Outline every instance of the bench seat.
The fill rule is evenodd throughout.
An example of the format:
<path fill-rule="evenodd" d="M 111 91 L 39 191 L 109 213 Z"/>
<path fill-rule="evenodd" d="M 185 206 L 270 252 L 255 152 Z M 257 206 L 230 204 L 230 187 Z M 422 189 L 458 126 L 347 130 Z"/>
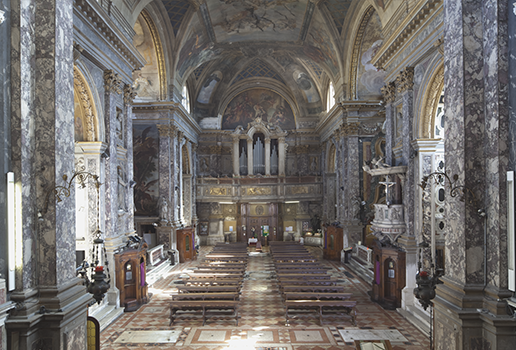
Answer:
<path fill-rule="evenodd" d="M 238 327 L 238 309 L 239 301 L 231 300 L 182 300 L 180 301 L 172 301 L 169 306 L 170 312 L 170 321 L 169 326 L 173 324 L 177 316 L 179 316 L 178 311 L 186 312 L 192 311 L 195 312 L 202 311 L 203 327 L 206 323 L 206 319 L 210 316 L 216 316 L 235 317 L 236 325 Z M 228 314 L 228 310 L 232 312 L 232 314 Z"/>
<path fill-rule="evenodd" d="M 191 285 L 189 286 L 177 286 L 178 293 L 207 293 L 228 292 L 232 292 L 236 293 L 240 291 L 240 285 L 229 285 L 221 286 L 217 285 L 199 286 Z"/>
<path fill-rule="evenodd" d="M 322 319 L 324 315 L 337 314 L 341 314 L 343 313 L 351 316 L 351 323 L 356 327 L 356 313 L 355 309 L 356 305 L 356 301 L 340 300 L 284 300 L 286 311 L 285 315 L 286 319 L 286 324 L 289 325 L 290 321 L 290 315 L 292 310 L 316 310 L 319 314 L 320 326 L 324 325 Z"/>

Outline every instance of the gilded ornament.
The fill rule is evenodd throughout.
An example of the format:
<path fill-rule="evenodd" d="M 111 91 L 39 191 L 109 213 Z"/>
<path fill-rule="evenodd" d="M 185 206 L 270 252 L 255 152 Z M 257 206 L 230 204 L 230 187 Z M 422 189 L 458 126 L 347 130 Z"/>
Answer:
<path fill-rule="evenodd" d="M 414 67 L 406 67 L 405 69 L 400 72 L 396 79 L 397 91 L 400 94 L 412 89 L 414 84 L 413 80 L 414 76 Z"/>
<path fill-rule="evenodd" d="M 120 87 L 122 83 L 121 79 L 119 78 L 118 74 L 114 73 L 113 70 L 106 70 L 104 73 L 104 87 L 106 92 L 116 93 L 121 95 L 122 91 Z"/>
<path fill-rule="evenodd" d="M 91 102 L 90 95 L 88 92 L 87 86 L 78 69 L 74 66 L 74 89 L 78 92 L 82 107 L 85 113 L 86 127 L 86 141 L 95 141 L 95 118 L 93 112 L 93 107 Z"/>
<path fill-rule="evenodd" d="M 127 105 L 132 105 L 132 103 L 137 94 L 135 90 L 131 85 L 126 84 L 124 85 L 123 96 L 124 104 Z"/>
<path fill-rule="evenodd" d="M 270 187 L 259 187 L 257 188 L 247 188 L 246 192 L 248 196 L 249 195 L 269 195 L 273 192 L 272 191 Z"/>
<path fill-rule="evenodd" d="M 226 195 L 227 193 L 226 188 L 210 188 L 209 193 L 211 195 Z"/>
<path fill-rule="evenodd" d="M 388 104 L 393 102 L 395 100 L 396 96 L 396 86 L 394 82 L 390 82 L 381 88 L 381 93 L 382 91 L 384 101 Z"/>

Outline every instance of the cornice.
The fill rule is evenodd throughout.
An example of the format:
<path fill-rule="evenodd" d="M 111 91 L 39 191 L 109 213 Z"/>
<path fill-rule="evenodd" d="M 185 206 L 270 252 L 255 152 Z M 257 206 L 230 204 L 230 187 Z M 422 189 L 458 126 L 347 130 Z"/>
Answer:
<path fill-rule="evenodd" d="M 147 112 L 168 111 L 175 114 L 173 118 L 177 127 L 181 124 L 177 122 L 183 121 L 196 135 L 202 134 L 202 130 L 199 125 L 185 110 L 181 103 L 167 101 L 161 102 L 145 102 L 133 103 L 133 112 Z"/>
<path fill-rule="evenodd" d="M 96 30 L 99 36 L 105 39 L 108 45 L 112 47 L 114 51 L 118 51 L 119 55 L 125 60 L 132 69 L 139 69 L 144 66 L 145 60 L 141 54 L 135 49 L 132 43 L 124 34 L 117 24 L 109 16 L 97 1 L 91 0 L 74 0 L 74 11 L 77 16 L 90 25 Z"/>
<path fill-rule="evenodd" d="M 407 16 L 405 20 L 398 26 L 398 30 L 394 31 L 392 35 L 386 40 L 376 54 L 372 59 L 371 63 L 379 69 L 384 69 L 387 62 L 391 60 L 400 50 L 401 48 L 417 30 L 421 28 L 424 23 L 430 18 L 432 14 L 442 7 L 443 0 L 428 0 L 415 7 Z"/>

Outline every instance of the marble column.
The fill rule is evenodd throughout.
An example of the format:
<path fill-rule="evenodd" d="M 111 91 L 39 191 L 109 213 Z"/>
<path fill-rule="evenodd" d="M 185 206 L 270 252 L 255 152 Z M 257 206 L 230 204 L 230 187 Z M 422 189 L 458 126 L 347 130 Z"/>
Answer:
<path fill-rule="evenodd" d="M 269 138 L 265 138 L 265 174 L 266 176 L 270 176 L 270 153 L 271 155 L 270 149 L 270 145 L 271 139 Z"/>
<path fill-rule="evenodd" d="M 248 175 L 253 175 L 254 173 L 253 147 L 253 140 L 252 138 L 248 138 L 247 141 L 247 146 L 248 166 Z"/>
<path fill-rule="evenodd" d="M 385 86 L 381 89 L 383 95 L 383 99 L 385 103 L 385 121 L 384 126 L 385 138 L 386 142 L 385 149 L 386 152 L 385 159 L 386 164 L 393 165 L 393 151 L 395 135 L 394 124 L 395 113 L 394 108 L 392 105 L 396 96 L 396 86 L 394 82 L 390 82 Z"/>
<path fill-rule="evenodd" d="M 348 244 L 358 243 L 358 241 L 363 241 L 362 236 L 363 227 L 360 220 L 361 206 L 362 200 L 360 190 L 360 173 L 361 167 L 359 163 L 359 139 L 358 135 L 359 131 L 359 123 L 353 123 L 346 124 L 346 132 L 347 136 L 345 140 L 347 150 L 346 159 L 346 171 L 345 175 L 346 179 L 345 194 L 346 198 L 345 202 L 347 206 L 346 209 L 347 216 L 346 221 L 346 225 L 344 231 L 348 238 Z"/>
<path fill-rule="evenodd" d="M 180 191 L 178 178 L 180 169 L 179 149 L 179 141 L 178 141 L 180 133 L 177 129 L 173 129 L 170 134 L 171 154 L 170 164 L 171 168 L 171 174 L 172 176 L 170 185 L 172 190 L 173 189 L 171 201 L 173 215 L 172 219 L 174 227 L 179 227 L 180 225 L 179 207 L 180 199 Z M 177 242 L 175 234 L 172 237 L 172 242 Z M 176 246 L 171 242 L 173 249 Z"/>
<path fill-rule="evenodd" d="M 458 183 L 468 188 L 464 202 L 456 197 L 447 196 L 445 237 L 446 275 L 441 279 L 445 284 L 438 286 L 435 302 L 435 336 L 437 349 L 462 349 L 459 344 L 471 344 L 471 348 L 512 349 L 516 340 L 515 319 L 505 317 L 502 299 L 511 294 L 506 291 L 507 277 L 504 271 L 506 244 L 506 219 L 503 213 L 506 203 L 505 172 L 508 160 L 507 133 L 507 45 L 507 1 L 495 0 L 456 1 L 445 0 L 444 79 L 446 124 L 445 157 L 447 174 L 458 175 Z M 478 213 L 479 208 L 486 209 L 487 217 L 481 217 Z"/>
<path fill-rule="evenodd" d="M 233 136 L 233 176 L 240 176 L 239 157 L 239 140 L 240 140 L 238 136 Z"/>
<path fill-rule="evenodd" d="M 74 172 L 73 36 L 73 1 L 40 0 L 20 2 L 14 0 L 11 4 L 12 44 L 11 127 L 12 165 L 15 177 L 17 204 L 21 211 L 15 224 L 22 239 L 16 243 L 21 256 L 17 256 L 16 290 L 10 295 L 10 300 L 19 303 L 6 322 L 8 348 L 31 349 L 39 348 L 58 349 L 86 349 L 86 329 L 87 305 L 91 299 L 82 283 L 75 273 L 75 192 L 72 187 L 68 197 L 60 192 L 63 202 L 58 202 L 52 194 L 56 186 L 67 186 Z M 33 221 L 39 211 L 42 220 Z M 43 305 L 48 312 L 37 312 Z"/>
<path fill-rule="evenodd" d="M 278 140 L 278 176 L 285 176 L 285 168 L 286 150 L 287 152 L 285 141 L 285 137 L 279 137 Z"/>

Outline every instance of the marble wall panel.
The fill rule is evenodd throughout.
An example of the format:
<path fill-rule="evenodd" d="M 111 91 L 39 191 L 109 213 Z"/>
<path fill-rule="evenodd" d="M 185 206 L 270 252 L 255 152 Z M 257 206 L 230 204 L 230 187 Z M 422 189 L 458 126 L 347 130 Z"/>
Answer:
<path fill-rule="evenodd" d="M 405 210 L 405 217 L 406 231 L 408 235 L 414 235 L 415 231 L 414 222 L 414 218 L 415 212 L 414 208 L 415 204 L 414 169 L 415 165 L 412 160 L 414 151 L 411 145 L 413 138 L 413 121 L 414 117 L 413 102 L 413 92 L 411 88 L 403 93 L 402 97 L 403 103 L 402 109 L 403 121 L 402 133 L 403 137 L 402 146 L 402 155 L 403 163 L 408 166 L 404 184 L 403 185 L 403 202 Z"/>

